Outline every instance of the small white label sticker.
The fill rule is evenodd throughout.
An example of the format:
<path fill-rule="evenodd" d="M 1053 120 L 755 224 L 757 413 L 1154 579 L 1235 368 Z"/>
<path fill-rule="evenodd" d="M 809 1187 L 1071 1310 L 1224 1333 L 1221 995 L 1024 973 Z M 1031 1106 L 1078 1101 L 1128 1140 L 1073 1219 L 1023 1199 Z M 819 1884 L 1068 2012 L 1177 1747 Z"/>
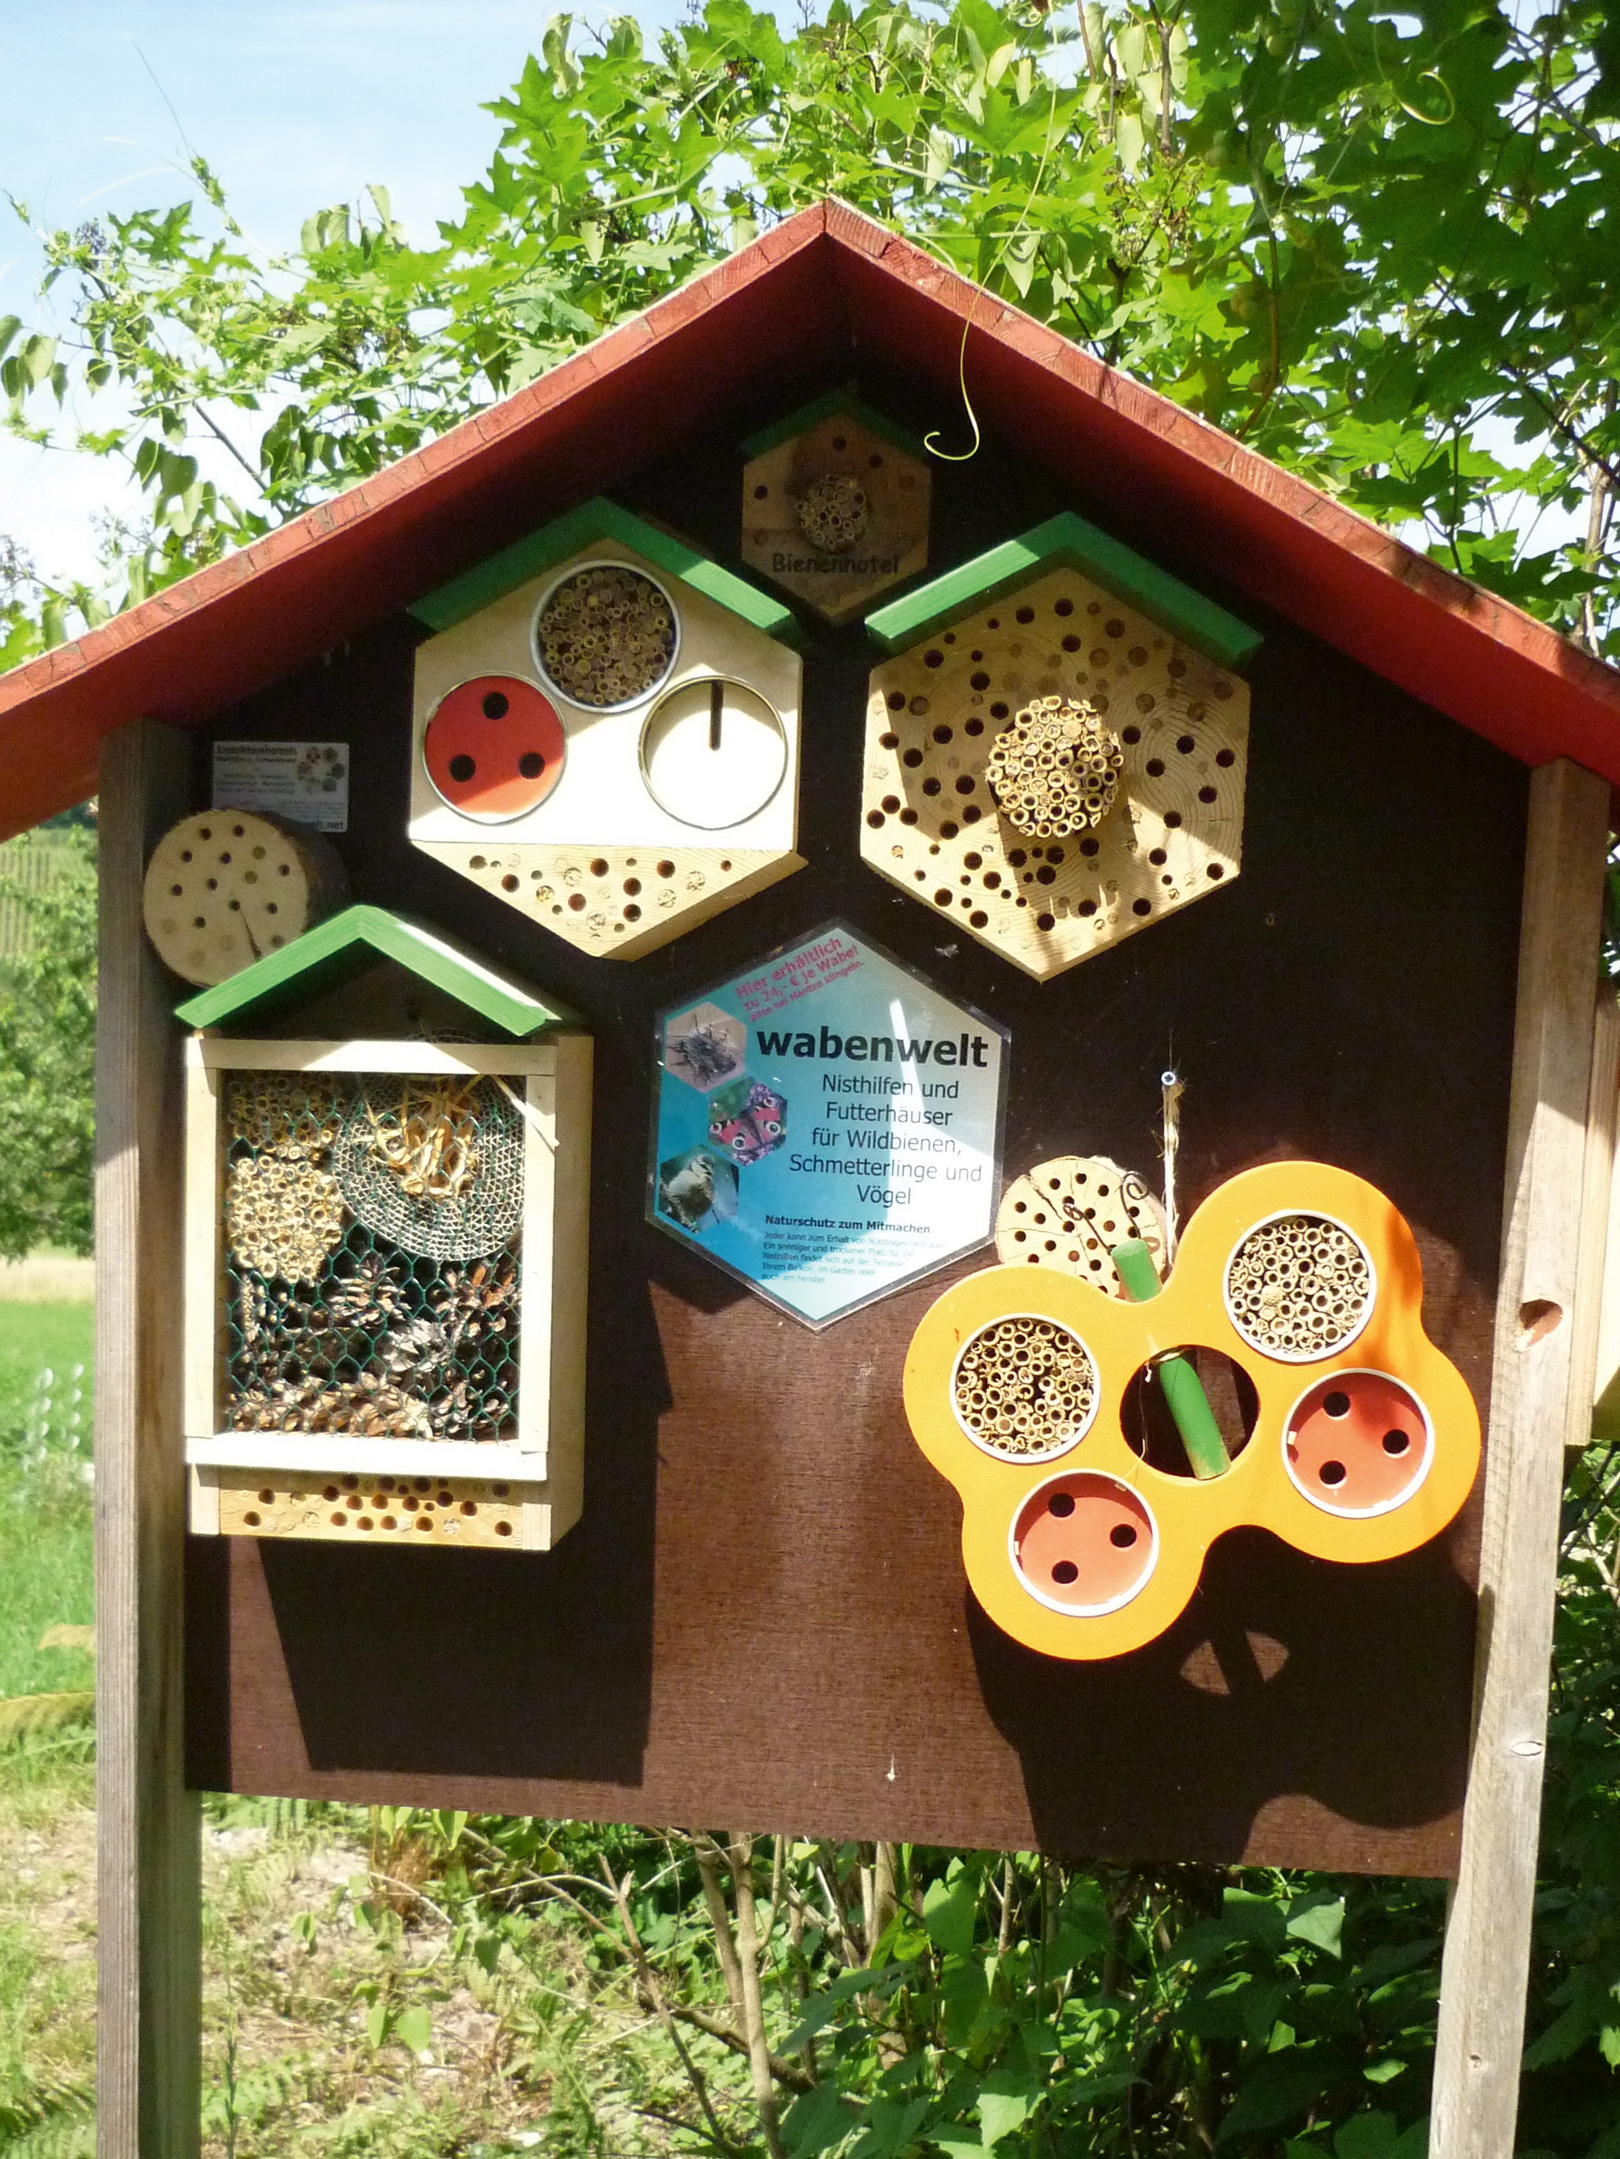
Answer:
<path fill-rule="evenodd" d="M 213 750 L 213 807 L 270 813 L 330 833 L 344 833 L 348 827 L 350 745 L 340 742 L 288 742 L 218 741 Z"/>

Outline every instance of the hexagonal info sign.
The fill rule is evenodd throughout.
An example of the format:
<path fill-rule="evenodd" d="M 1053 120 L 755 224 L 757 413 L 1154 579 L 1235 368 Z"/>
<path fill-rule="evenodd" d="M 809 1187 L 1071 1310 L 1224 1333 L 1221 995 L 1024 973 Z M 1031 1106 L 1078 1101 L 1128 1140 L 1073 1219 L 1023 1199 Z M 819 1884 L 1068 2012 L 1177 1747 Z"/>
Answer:
<path fill-rule="evenodd" d="M 648 1220 L 813 1329 L 824 1326 L 986 1244 L 993 1232 L 999 1185 L 1007 1045 L 1005 1030 L 836 921 L 665 1010 L 657 1022 L 658 1099 L 648 1185 Z"/>

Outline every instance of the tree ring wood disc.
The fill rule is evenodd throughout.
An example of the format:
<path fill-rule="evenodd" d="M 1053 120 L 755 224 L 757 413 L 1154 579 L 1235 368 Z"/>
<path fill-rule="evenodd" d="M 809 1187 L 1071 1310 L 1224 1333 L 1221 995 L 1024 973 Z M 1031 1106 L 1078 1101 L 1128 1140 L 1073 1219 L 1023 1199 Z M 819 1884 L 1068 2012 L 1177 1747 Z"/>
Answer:
<path fill-rule="evenodd" d="M 183 980 L 203 988 L 219 983 L 267 953 L 291 943 L 346 897 L 346 882 L 336 852 L 322 839 L 253 812 L 221 810 L 197 813 L 176 824 L 161 838 L 148 863 L 143 894 L 143 922 L 159 958 Z"/>
<path fill-rule="evenodd" d="M 1118 1298 L 1125 1294 L 1110 1255 L 1113 1247 L 1133 1237 L 1147 1243 L 1162 1279 L 1166 1270 L 1167 1236 L 1163 1207 L 1142 1178 L 1105 1157 L 1063 1156 L 1038 1164 L 1007 1186 L 999 1207 L 995 1232 L 996 1250 L 1002 1263 L 1044 1266 L 1076 1276 Z"/>

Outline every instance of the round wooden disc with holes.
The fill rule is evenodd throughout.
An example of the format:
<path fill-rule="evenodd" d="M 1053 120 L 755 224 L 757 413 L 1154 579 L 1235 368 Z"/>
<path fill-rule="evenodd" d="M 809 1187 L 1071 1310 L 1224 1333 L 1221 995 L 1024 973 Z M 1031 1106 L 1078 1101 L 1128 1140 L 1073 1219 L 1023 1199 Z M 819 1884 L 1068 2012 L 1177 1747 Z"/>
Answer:
<path fill-rule="evenodd" d="M 219 983 L 267 953 L 290 943 L 346 898 L 346 883 L 336 853 L 322 840 L 255 813 L 225 810 L 198 813 L 178 823 L 161 838 L 148 863 L 143 895 L 143 924 L 161 960 L 185 981 L 202 987 Z"/>
<path fill-rule="evenodd" d="M 1147 1244 L 1161 1277 L 1167 1272 L 1167 1240 L 1164 1210 L 1143 1179 L 1107 1158 L 1066 1156 L 1038 1164 L 1006 1186 L 998 1212 L 995 1233 L 998 1258 L 1005 1264 L 1024 1264 L 1056 1269 L 1085 1280 L 1119 1298 L 1125 1293 L 1110 1255 L 1113 1247 L 1133 1237 Z"/>

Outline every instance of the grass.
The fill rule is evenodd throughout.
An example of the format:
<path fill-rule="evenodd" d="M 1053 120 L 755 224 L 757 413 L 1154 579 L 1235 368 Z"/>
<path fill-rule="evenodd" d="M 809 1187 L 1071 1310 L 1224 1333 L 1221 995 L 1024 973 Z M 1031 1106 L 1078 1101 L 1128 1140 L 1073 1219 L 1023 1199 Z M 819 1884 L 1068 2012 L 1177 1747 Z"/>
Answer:
<path fill-rule="evenodd" d="M 542 2148 L 553 2159 L 661 2159 L 670 2141 L 639 2103 L 664 2091 L 669 2068 L 642 2012 L 604 1980 L 556 1912 L 497 1921 L 452 1878 L 407 1818 L 377 1810 L 210 1796 L 204 1806 L 204 2152 L 217 2159 L 483 2159 Z M 88 1726 L 71 1725 L 0 1745 L 0 2152 L 7 2159 L 89 2159 L 94 2147 L 95 1941 L 94 1733 Z M 95 1664 L 84 1649 L 38 1646 L 49 1628 L 89 1625 L 93 1615 L 89 1449 L 92 1310 L 87 1304 L 0 1304 L 0 1698 L 90 1688 Z"/>
<path fill-rule="evenodd" d="M 0 1697 L 90 1688 L 94 1678 L 93 1659 L 82 1649 L 38 1646 L 47 1629 L 91 1625 L 93 1618 L 90 1487 L 83 1474 L 89 1454 L 92 1309 L 88 1304 L 0 1304 Z"/>
<path fill-rule="evenodd" d="M 83 1726 L 36 1734 L 0 1752 L 0 2113 L 0 2150 L 17 2159 L 77 2159 L 93 2150 L 92 2104 L 95 2012 L 93 1738 Z M 53 1627 L 92 1623 L 91 1490 L 84 1472 L 89 1449 L 92 1310 L 82 1304 L 0 1304 L 0 1696 L 83 1690 L 94 1685 L 94 1660 L 82 1649 L 40 1648 L 40 1637 Z"/>

